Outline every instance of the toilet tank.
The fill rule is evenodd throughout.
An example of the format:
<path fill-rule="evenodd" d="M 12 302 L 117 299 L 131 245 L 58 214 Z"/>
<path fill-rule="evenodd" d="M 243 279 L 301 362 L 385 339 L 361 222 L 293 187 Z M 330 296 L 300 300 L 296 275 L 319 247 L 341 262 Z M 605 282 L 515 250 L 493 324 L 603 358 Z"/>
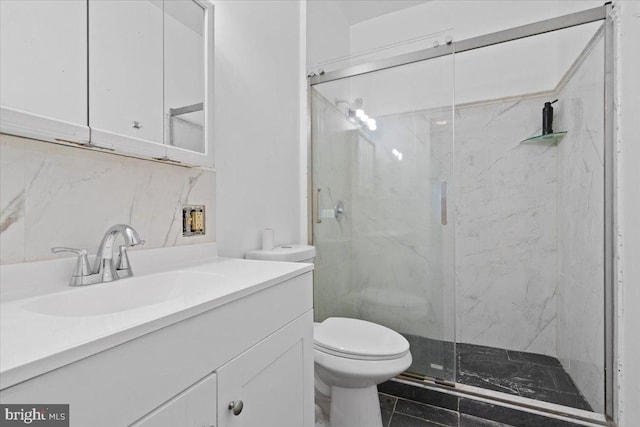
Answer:
<path fill-rule="evenodd" d="M 314 246 L 308 245 L 297 245 L 292 244 L 288 245 L 284 245 L 267 250 L 253 250 L 246 253 L 246 259 L 261 260 L 276 261 L 299 262 L 313 263 L 316 251 Z"/>

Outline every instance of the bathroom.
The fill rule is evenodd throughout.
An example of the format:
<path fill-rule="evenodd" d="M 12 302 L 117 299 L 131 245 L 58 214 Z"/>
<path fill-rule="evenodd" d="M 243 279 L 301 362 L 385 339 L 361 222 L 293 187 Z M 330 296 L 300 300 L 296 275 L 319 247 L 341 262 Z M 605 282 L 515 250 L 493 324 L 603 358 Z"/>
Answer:
<path fill-rule="evenodd" d="M 0 242 L 3 290 L 17 267 L 47 260 L 69 260 L 70 254 L 51 255 L 52 246 L 87 248 L 92 256 L 104 231 L 114 224 L 132 224 L 146 243 L 131 250 L 131 264 L 137 276 L 152 271 L 155 263 L 138 260 L 135 255 L 154 250 L 215 247 L 221 257 L 244 258 L 246 252 L 261 247 L 263 229 L 273 229 L 275 244 L 312 243 L 317 245 L 316 274 L 332 272 L 349 284 L 339 267 L 327 270 L 322 262 L 340 257 L 314 238 L 313 212 L 327 212 L 335 207 L 325 190 L 319 192 L 318 200 L 327 205 L 313 206 L 314 190 L 309 179 L 317 170 L 310 140 L 314 121 L 313 96 L 319 92 L 333 104 L 336 97 L 351 102 L 361 96 L 363 109 L 374 108 L 374 98 L 339 88 L 341 81 L 321 83 L 310 88 L 307 75 L 346 67 L 432 46 L 435 40 L 446 49 L 448 35 L 455 42 L 604 5 L 599 2 L 480 1 L 476 2 L 368 1 L 214 1 L 213 26 L 214 54 L 209 58 L 207 115 L 212 166 L 184 167 L 114 145 L 115 154 L 102 149 L 82 149 L 60 140 L 76 141 L 80 132 L 56 134 L 57 143 L 51 143 L 51 132 L 25 134 L 2 127 L 0 194 L 2 210 Z M 634 362 L 640 355 L 635 330 L 640 323 L 635 306 L 640 300 L 636 257 L 640 243 L 637 219 L 640 213 L 634 183 L 639 182 L 637 167 L 640 153 L 633 143 L 638 133 L 638 58 L 635 54 L 640 36 L 638 2 L 613 2 L 613 63 L 616 154 L 614 206 L 616 243 L 614 266 L 613 342 L 612 405 L 610 416 L 619 426 L 634 426 L 640 419 L 640 371 Z M 42 38 L 50 45 L 38 56 L 22 54 L 7 60 L 16 39 L 23 52 L 31 48 L 28 38 L 19 36 L 28 22 L 49 29 L 59 28 L 53 2 L 43 2 L 17 18 L 6 18 L 9 2 L 1 1 L 2 32 L 0 56 L 3 104 L 30 111 L 67 122 L 89 124 L 97 142 L 105 125 L 96 121 L 101 107 L 106 115 L 124 105 L 102 103 L 86 77 L 93 68 L 111 70 L 90 53 L 88 62 L 73 54 L 91 48 L 91 34 L 110 23 L 99 18 L 96 25 L 74 26 L 62 39 Z M 451 271 L 453 264 L 443 264 L 441 279 L 430 288 L 430 298 L 439 300 L 428 313 L 441 321 L 433 326 L 442 342 L 454 340 L 455 334 L 472 333 L 462 324 L 477 325 L 470 299 L 461 307 L 449 278 L 455 274 L 460 281 L 478 271 Z M 452 105 L 464 103 L 455 72 L 464 72 L 463 53 L 455 58 L 443 57 L 414 65 L 439 78 L 440 93 L 425 93 L 450 118 Z M 324 317 L 331 312 L 385 322 L 381 313 L 360 308 L 349 312 L 339 304 L 350 302 L 337 293 L 341 288 L 324 287 L 313 291 L 332 293 L 333 306 L 314 301 L 316 316 Z M 183 206 L 204 206 L 204 235 L 183 236 Z M 516 143 L 540 129 L 543 103 L 554 99 L 541 97 L 514 111 L 519 119 L 532 118 L 536 126 Z M 440 235 L 440 253 L 458 258 L 469 244 L 458 239 L 463 227 L 456 223 L 456 235 Z M 67 45 L 67 59 L 78 63 L 58 75 L 46 67 L 62 67 L 53 53 L 57 44 Z M 444 137 L 458 149 L 466 141 L 459 136 L 465 123 L 456 115 L 455 129 L 443 124 Z M 500 94 L 500 81 L 495 79 L 479 89 L 498 92 L 476 97 L 483 100 L 537 92 L 529 87 L 513 94 Z M 480 72 L 495 60 L 488 47 L 469 52 Z M 148 92 L 149 85 L 128 88 L 134 98 L 162 100 L 162 79 L 159 92 Z M 322 218 L 322 226 L 337 227 L 355 219 L 356 207 L 345 201 L 345 222 Z M 557 196 L 543 191 L 539 195 L 547 203 L 540 215 L 555 214 Z M 453 175 L 451 200 L 472 183 Z M 543 70 L 544 53 L 532 48 L 532 70 Z M 34 85 L 28 92 L 9 79 L 17 77 L 15 69 Z M 555 128 L 564 131 L 561 114 L 567 106 L 559 96 Z M 440 186 L 431 188 L 428 202 L 440 208 Z M 484 289 L 478 291 L 498 306 L 507 300 Z M 449 208 L 450 224 L 456 222 L 463 206 Z M 87 7 L 64 17 L 81 21 L 87 14 Z M 486 346 L 510 348 L 496 340 L 506 335 L 501 332 Z M 542 173 L 550 165 L 542 160 L 531 171 Z M 364 85 L 369 94 L 374 77 L 362 77 Z M 26 102 L 20 106 L 4 100 L 4 96 Z M 410 151 L 392 146 L 404 154 L 404 161 L 410 161 Z M 336 167 L 350 159 L 343 155 L 334 162 Z M 97 12 L 94 2 L 89 0 L 88 14 Z M 503 134 L 510 123 L 495 123 Z M 480 169 L 484 160 L 480 151 L 475 159 Z M 400 25 L 391 18 L 403 16 L 407 20 Z M 324 90 L 334 84 L 339 96 Z M 363 169 L 361 176 L 366 187 L 368 170 Z M 503 73 L 518 71 L 518 62 Z M 143 118 L 141 131 L 152 127 Z M 558 145 L 573 139 L 569 132 Z M 510 321 L 497 318 L 498 328 Z M 562 296 L 558 294 L 551 304 L 558 305 Z M 519 160 L 527 160 L 529 155 L 521 151 Z M 387 325 L 403 332 L 404 325 Z M 559 233 L 545 237 L 555 242 Z M 62 76 L 63 82 L 54 82 L 55 75 Z M 70 275 L 73 263 L 62 274 Z M 144 78 L 144 85 L 158 83 Z M 137 45 L 129 53 L 135 58 Z M 554 62 L 560 53 L 552 51 Z M 577 223 L 582 214 L 574 213 Z"/>

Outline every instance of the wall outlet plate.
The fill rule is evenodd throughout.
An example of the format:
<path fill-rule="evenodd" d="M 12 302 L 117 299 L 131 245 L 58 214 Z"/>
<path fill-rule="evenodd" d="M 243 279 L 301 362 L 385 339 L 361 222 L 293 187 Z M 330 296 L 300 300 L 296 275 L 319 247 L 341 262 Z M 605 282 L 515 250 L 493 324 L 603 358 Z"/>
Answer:
<path fill-rule="evenodd" d="M 202 205 L 183 206 L 183 236 L 205 235 L 205 206 Z"/>

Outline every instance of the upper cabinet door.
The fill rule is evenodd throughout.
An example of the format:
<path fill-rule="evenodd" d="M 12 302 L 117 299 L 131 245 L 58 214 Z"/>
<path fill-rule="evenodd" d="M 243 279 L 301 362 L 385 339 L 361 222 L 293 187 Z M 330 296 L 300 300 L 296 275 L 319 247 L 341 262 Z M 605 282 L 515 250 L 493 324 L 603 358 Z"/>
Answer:
<path fill-rule="evenodd" d="M 0 104 L 11 109 L 69 123 L 87 125 L 87 27 L 86 23 L 87 7 L 86 1 L 81 0 L 63 1 L 8 1 L 0 0 Z"/>
<path fill-rule="evenodd" d="M 213 142 L 214 56 L 214 8 L 211 0 L 164 0 L 164 106 L 166 155 L 168 159 L 175 160 L 188 164 L 210 167 L 214 166 Z"/>
<path fill-rule="evenodd" d="M 199 4 L 193 1 L 177 0 L 164 0 L 164 111 L 166 123 L 165 144 L 200 153 L 205 153 L 204 117 L 205 85 L 204 75 L 205 71 L 205 9 Z"/>
<path fill-rule="evenodd" d="M 89 126 L 100 131 L 105 131 L 110 134 L 122 135 L 159 144 L 164 143 L 163 108 L 163 2 L 159 0 L 125 1 L 114 0 L 89 0 Z"/>

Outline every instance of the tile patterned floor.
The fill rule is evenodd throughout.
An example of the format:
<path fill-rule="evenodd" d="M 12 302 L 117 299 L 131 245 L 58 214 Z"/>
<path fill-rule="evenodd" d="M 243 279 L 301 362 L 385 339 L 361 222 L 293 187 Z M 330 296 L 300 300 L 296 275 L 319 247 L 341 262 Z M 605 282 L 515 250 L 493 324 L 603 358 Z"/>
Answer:
<path fill-rule="evenodd" d="M 383 427 L 483 427 L 580 427 L 575 424 L 486 403 L 401 383 L 394 381 L 388 381 L 378 386 Z"/>
<path fill-rule="evenodd" d="M 456 355 L 457 379 L 459 383 L 572 407 L 592 411 L 590 406 L 556 358 L 538 354 L 514 351 L 490 347 L 458 343 L 456 347 Z M 414 361 L 409 371 L 426 373 L 430 376 L 451 380 L 453 376 L 452 368 L 454 355 L 452 343 L 413 336 L 408 336 Z"/>

